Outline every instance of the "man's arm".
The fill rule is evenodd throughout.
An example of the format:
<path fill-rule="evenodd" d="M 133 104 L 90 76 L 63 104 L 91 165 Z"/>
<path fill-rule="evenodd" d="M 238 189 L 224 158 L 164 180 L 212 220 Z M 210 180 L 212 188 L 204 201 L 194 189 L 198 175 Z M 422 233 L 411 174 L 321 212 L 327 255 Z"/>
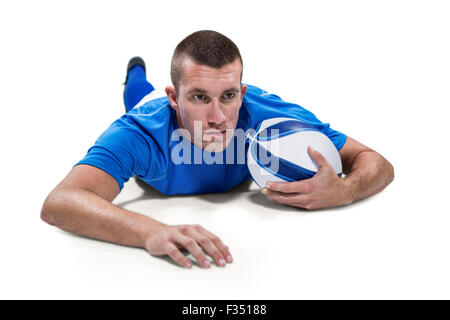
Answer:
<path fill-rule="evenodd" d="M 339 152 L 342 160 L 343 168 L 343 173 L 347 176 L 341 179 L 324 157 L 320 153 L 309 148 L 308 153 L 316 162 L 318 166 L 318 172 L 312 178 L 295 182 L 279 183 L 269 183 L 268 188 L 262 191 L 272 200 L 286 205 L 304 208 L 309 210 L 332 207 L 349 204 L 357 200 L 371 196 L 381 191 L 394 180 L 394 171 L 393 167 L 386 159 L 376 152 L 351 138 L 347 136 L 347 141 Z"/>
<path fill-rule="evenodd" d="M 191 262 L 180 252 L 179 248 L 185 248 L 205 267 L 210 266 L 200 247 L 202 247 L 213 257 L 217 265 L 224 266 L 223 259 L 229 256 L 228 248 L 213 234 L 197 225 L 168 226 L 149 217 L 120 208 L 111 203 L 120 191 L 119 185 L 115 179 L 104 171 L 90 165 L 76 165 L 63 180 L 48 196 L 43 205 L 41 212 L 41 218 L 46 222 L 67 231 L 93 238 L 125 245 L 145 248 L 150 253 L 154 255 L 168 255 L 183 267 L 191 267 Z M 231 262 L 230 257 L 226 261 Z"/>

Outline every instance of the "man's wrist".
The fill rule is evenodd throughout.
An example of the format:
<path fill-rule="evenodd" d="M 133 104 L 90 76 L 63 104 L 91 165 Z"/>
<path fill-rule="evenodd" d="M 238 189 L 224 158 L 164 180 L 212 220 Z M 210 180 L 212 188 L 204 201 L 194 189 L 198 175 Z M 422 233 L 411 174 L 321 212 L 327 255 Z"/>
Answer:
<path fill-rule="evenodd" d="M 355 176 L 346 176 L 345 178 L 341 178 L 341 189 L 343 193 L 342 198 L 343 203 L 341 204 L 347 205 L 353 203 L 355 200 L 355 195 L 357 190 L 358 184 L 355 180 Z"/>
<path fill-rule="evenodd" d="M 139 247 L 144 247 L 145 249 L 145 245 L 147 241 L 151 236 L 157 232 L 157 230 L 164 226 L 165 226 L 165 224 L 146 216 L 142 216 L 143 219 L 140 223 L 140 227 L 138 231 L 138 234 L 140 239 L 140 243 Z"/>

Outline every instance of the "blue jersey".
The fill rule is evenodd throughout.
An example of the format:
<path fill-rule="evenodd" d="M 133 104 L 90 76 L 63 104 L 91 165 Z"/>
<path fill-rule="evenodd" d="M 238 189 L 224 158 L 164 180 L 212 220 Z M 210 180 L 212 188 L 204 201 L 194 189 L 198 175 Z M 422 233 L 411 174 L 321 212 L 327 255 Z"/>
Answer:
<path fill-rule="evenodd" d="M 118 182 L 120 189 L 134 175 L 163 193 L 169 195 L 223 192 L 251 178 L 246 163 L 239 156 L 243 141 L 233 139 L 224 151 L 216 153 L 201 149 L 176 133 L 178 128 L 175 111 L 171 106 L 166 96 L 148 102 L 129 111 L 116 121 L 100 136 L 81 161 L 76 164 L 87 164 L 98 168 L 108 173 Z M 323 123 L 313 114 L 297 104 L 285 102 L 280 97 L 248 84 L 240 111 L 236 129 L 248 130 L 257 128 L 261 121 L 271 118 L 284 117 L 297 119 L 314 126 L 329 137 L 339 151 L 345 143 L 346 135 L 330 128 L 329 123 Z M 172 156 L 180 153 L 184 161 L 174 160 Z"/>

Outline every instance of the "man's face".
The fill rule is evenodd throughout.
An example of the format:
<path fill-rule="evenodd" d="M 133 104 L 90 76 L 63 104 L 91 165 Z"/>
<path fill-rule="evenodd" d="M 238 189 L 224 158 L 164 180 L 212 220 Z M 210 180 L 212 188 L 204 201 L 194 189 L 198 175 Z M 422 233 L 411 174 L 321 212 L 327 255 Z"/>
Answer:
<path fill-rule="evenodd" d="M 218 69 L 195 63 L 189 58 L 185 58 L 182 62 L 182 73 L 177 94 L 173 87 L 166 87 L 166 93 L 172 106 L 176 111 L 178 126 L 187 130 L 190 135 L 190 139 L 197 147 L 211 151 L 223 151 L 230 141 L 237 124 L 239 112 L 246 89 L 246 85 L 241 85 L 240 80 L 242 66 L 239 59 Z"/>

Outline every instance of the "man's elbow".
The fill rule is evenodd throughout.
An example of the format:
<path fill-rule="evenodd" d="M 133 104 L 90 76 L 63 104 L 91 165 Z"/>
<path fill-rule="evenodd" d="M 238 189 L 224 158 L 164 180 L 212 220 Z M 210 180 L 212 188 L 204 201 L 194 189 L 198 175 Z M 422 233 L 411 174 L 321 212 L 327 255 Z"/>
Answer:
<path fill-rule="evenodd" d="M 57 226 L 58 224 L 58 207 L 59 199 L 58 201 L 59 196 L 57 190 L 53 190 L 47 197 L 45 200 L 43 205 L 41 209 L 40 216 L 41 220 L 51 225 Z"/>
<path fill-rule="evenodd" d="M 388 185 L 393 182 L 395 176 L 394 169 L 393 165 L 388 161 L 386 159 L 386 171 L 388 176 L 387 180 L 387 185 Z"/>
<path fill-rule="evenodd" d="M 377 170 L 379 179 L 382 179 L 383 183 L 383 188 L 387 186 L 391 183 L 393 182 L 395 174 L 393 165 L 386 158 L 380 154 L 374 151 L 373 150 L 374 157 L 378 158 L 377 159 L 376 163 L 378 164 L 376 166 Z"/>

